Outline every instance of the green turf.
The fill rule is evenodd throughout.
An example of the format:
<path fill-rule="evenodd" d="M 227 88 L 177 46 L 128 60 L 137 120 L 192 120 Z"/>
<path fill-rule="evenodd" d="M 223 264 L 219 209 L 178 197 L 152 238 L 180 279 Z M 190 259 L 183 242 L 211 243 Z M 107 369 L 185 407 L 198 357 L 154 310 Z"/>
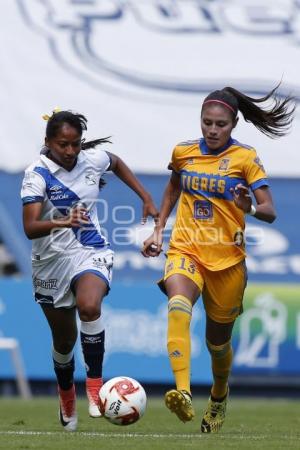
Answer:
<path fill-rule="evenodd" d="M 194 421 L 186 424 L 182 423 L 164 407 L 162 399 L 150 399 L 145 416 L 136 424 L 125 427 L 113 426 L 104 419 L 90 419 L 87 415 L 87 404 L 85 399 L 78 400 L 79 420 L 78 432 L 72 433 L 67 433 L 62 430 L 57 418 L 57 401 L 53 398 L 38 398 L 28 401 L 24 401 L 13 398 L 2 398 L 0 402 L 0 449 L 79 450 L 99 449 L 108 450 L 112 449 L 131 450 L 139 449 L 148 450 L 220 449 L 300 449 L 300 401 L 285 400 L 251 399 L 247 398 L 239 399 L 230 398 L 227 417 L 222 431 L 216 435 L 200 435 L 199 430 L 201 416 L 206 404 L 205 399 L 195 399 L 194 405 L 198 413 Z"/>

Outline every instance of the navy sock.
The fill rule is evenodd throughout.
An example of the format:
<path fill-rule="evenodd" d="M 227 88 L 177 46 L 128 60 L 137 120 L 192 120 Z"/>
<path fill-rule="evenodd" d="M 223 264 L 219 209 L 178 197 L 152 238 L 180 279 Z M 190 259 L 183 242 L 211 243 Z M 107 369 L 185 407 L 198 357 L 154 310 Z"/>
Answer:
<path fill-rule="evenodd" d="M 71 360 L 69 362 L 65 363 L 60 363 L 53 359 L 54 366 L 54 370 L 56 374 L 57 380 L 59 387 L 63 390 L 68 390 L 72 387 L 74 380 L 74 370 L 75 366 L 74 361 L 74 355 Z"/>
<path fill-rule="evenodd" d="M 81 340 L 82 350 L 86 367 L 87 375 L 90 378 L 102 378 L 102 367 L 104 354 L 105 332 L 103 329 L 102 331 L 96 334 L 87 334 L 81 331 Z"/>

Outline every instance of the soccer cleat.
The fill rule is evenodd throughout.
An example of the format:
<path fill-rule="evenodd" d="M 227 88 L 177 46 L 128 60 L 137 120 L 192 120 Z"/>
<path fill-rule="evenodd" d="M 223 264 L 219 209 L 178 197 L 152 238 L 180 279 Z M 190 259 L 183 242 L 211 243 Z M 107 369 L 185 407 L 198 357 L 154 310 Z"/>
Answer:
<path fill-rule="evenodd" d="M 228 396 L 228 392 L 223 402 L 213 401 L 210 396 L 208 403 L 208 407 L 203 417 L 201 425 L 201 432 L 206 433 L 217 433 L 221 428 L 224 422 L 226 413 L 226 408 Z"/>
<path fill-rule="evenodd" d="M 62 390 L 59 386 L 58 388 L 59 400 L 60 404 L 59 413 L 59 418 L 62 425 L 66 431 L 75 431 L 77 427 L 76 399 L 75 386 L 74 383 L 69 390 Z"/>
<path fill-rule="evenodd" d="M 165 403 L 168 409 L 172 412 L 176 414 L 179 419 L 183 422 L 191 421 L 194 418 L 195 414 L 192 404 L 192 399 L 190 394 L 186 391 L 173 389 L 169 391 L 165 394 Z"/>
<path fill-rule="evenodd" d="M 89 409 L 88 407 L 89 415 L 90 417 L 95 418 L 101 417 L 99 391 L 103 384 L 103 382 L 102 378 L 87 378 L 86 381 L 86 393 L 88 398 L 89 404 Z"/>

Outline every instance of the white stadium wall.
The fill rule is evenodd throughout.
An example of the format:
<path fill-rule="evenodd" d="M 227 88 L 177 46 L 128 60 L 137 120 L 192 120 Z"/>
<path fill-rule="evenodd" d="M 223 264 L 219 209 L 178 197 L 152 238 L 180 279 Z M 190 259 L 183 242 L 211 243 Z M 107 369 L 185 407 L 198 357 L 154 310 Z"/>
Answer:
<path fill-rule="evenodd" d="M 75 2 L 68 0 L 1 0 L 0 9 L 1 68 L 0 75 L 1 122 L 0 132 L 1 148 L 0 169 L 12 172 L 23 170 L 37 155 L 44 138 L 45 123 L 41 118 L 43 113 L 50 112 L 56 106 L 85 113 L 89 120 L 88 138 L 112 135 L 114 145 L 111 150 L 123 157 L 135 171 L 150 173 L 164 173 L 173 147 L 179 141 L 199 137 L 200 104 L 209 91 L 231 85 L 251 95 L 263 95 L 282 79 L 280 94 L 293 93 L 300 101 L 300 0 L 172 0 L 99 0 Z M 234 137 L 256 147 L 268 171 L 271 176 L 298 177 L 300 169 L 299 135 L 300 115 L 298 111 L 292 131 L 287 137 L 275 141 L 267 138 L 241 119 Z"/>

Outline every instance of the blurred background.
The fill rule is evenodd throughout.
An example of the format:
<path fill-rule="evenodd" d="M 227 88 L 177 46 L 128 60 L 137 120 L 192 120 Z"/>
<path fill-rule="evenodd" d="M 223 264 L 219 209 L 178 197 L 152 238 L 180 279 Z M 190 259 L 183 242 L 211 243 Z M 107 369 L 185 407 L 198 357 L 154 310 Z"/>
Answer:
<path fill-rule="evenodd" d="M 300 0 L 80 0 L 2 0 L 0 19 L 0 99 L 1 103 L 0 154 L 0 392 L 4 394 L 50 392 L 55 387 L 51 356 L 51 340 L 47 324 L 32 294 L 30 255 L 31 244 L 22 231 L 20 189 L 24 169 L 38 156 L 44 139 L 45 125 L 41 115 L 51 112 L 56 106 L 85 114 L 89 120 L 87 138 L 112 136 L 113 144 L 106 149 L 123 157 L 151 193 L 158 206 L 169 175 L 167 167 L 172 151 L 177 142 L 200 137 L 200 103 L 209 92 L 230 85 L 252 96 L 262 96 L 282 81 L 278 95 L 292 94 L 300 102 Z M 288 136 L 275 141 L 267 138 L 241 119 L 233 137 L 256 148 L 269 175 L 278 218 L 272 226 L 249 217 L 247 231 L 249 281 L 244 300 L 244 313 L 236 323 L 233 342 L 235 349 L 232 383 L 235 392 L 248 391 L 297 394 L 300 383 L 300 199 L 300 159 L 299 146 L 300 114 L 298 108 L 292 130 Z M 131 376 L 154 389 L 173 384 L 166 351 L 166 300 L 155 285 L 164 267 L 164 256 L 154 259 L 144 259 L 140 253 L 141 243 L 152 231 L 152 222 L 141 227 L 141 202 L 119 180 L 107 173 L 105 188 L 100 192 L 99 209 L 100 221 L 116 253 L 113 287 L 103 306 L 107 332 L 104 379 L 120 375 Z M 211 380 L 209 359 L 204 340 L 204 315 L 200 299 L 195 309 L 192 325 L 192 382 L 196 390 L 207 392 Z M 77 351 L 76 379 L 80 384 L 84 379 L 84 368 L 79 345 Z M 167 230 L 173 226 L 171 216 Z"/>

